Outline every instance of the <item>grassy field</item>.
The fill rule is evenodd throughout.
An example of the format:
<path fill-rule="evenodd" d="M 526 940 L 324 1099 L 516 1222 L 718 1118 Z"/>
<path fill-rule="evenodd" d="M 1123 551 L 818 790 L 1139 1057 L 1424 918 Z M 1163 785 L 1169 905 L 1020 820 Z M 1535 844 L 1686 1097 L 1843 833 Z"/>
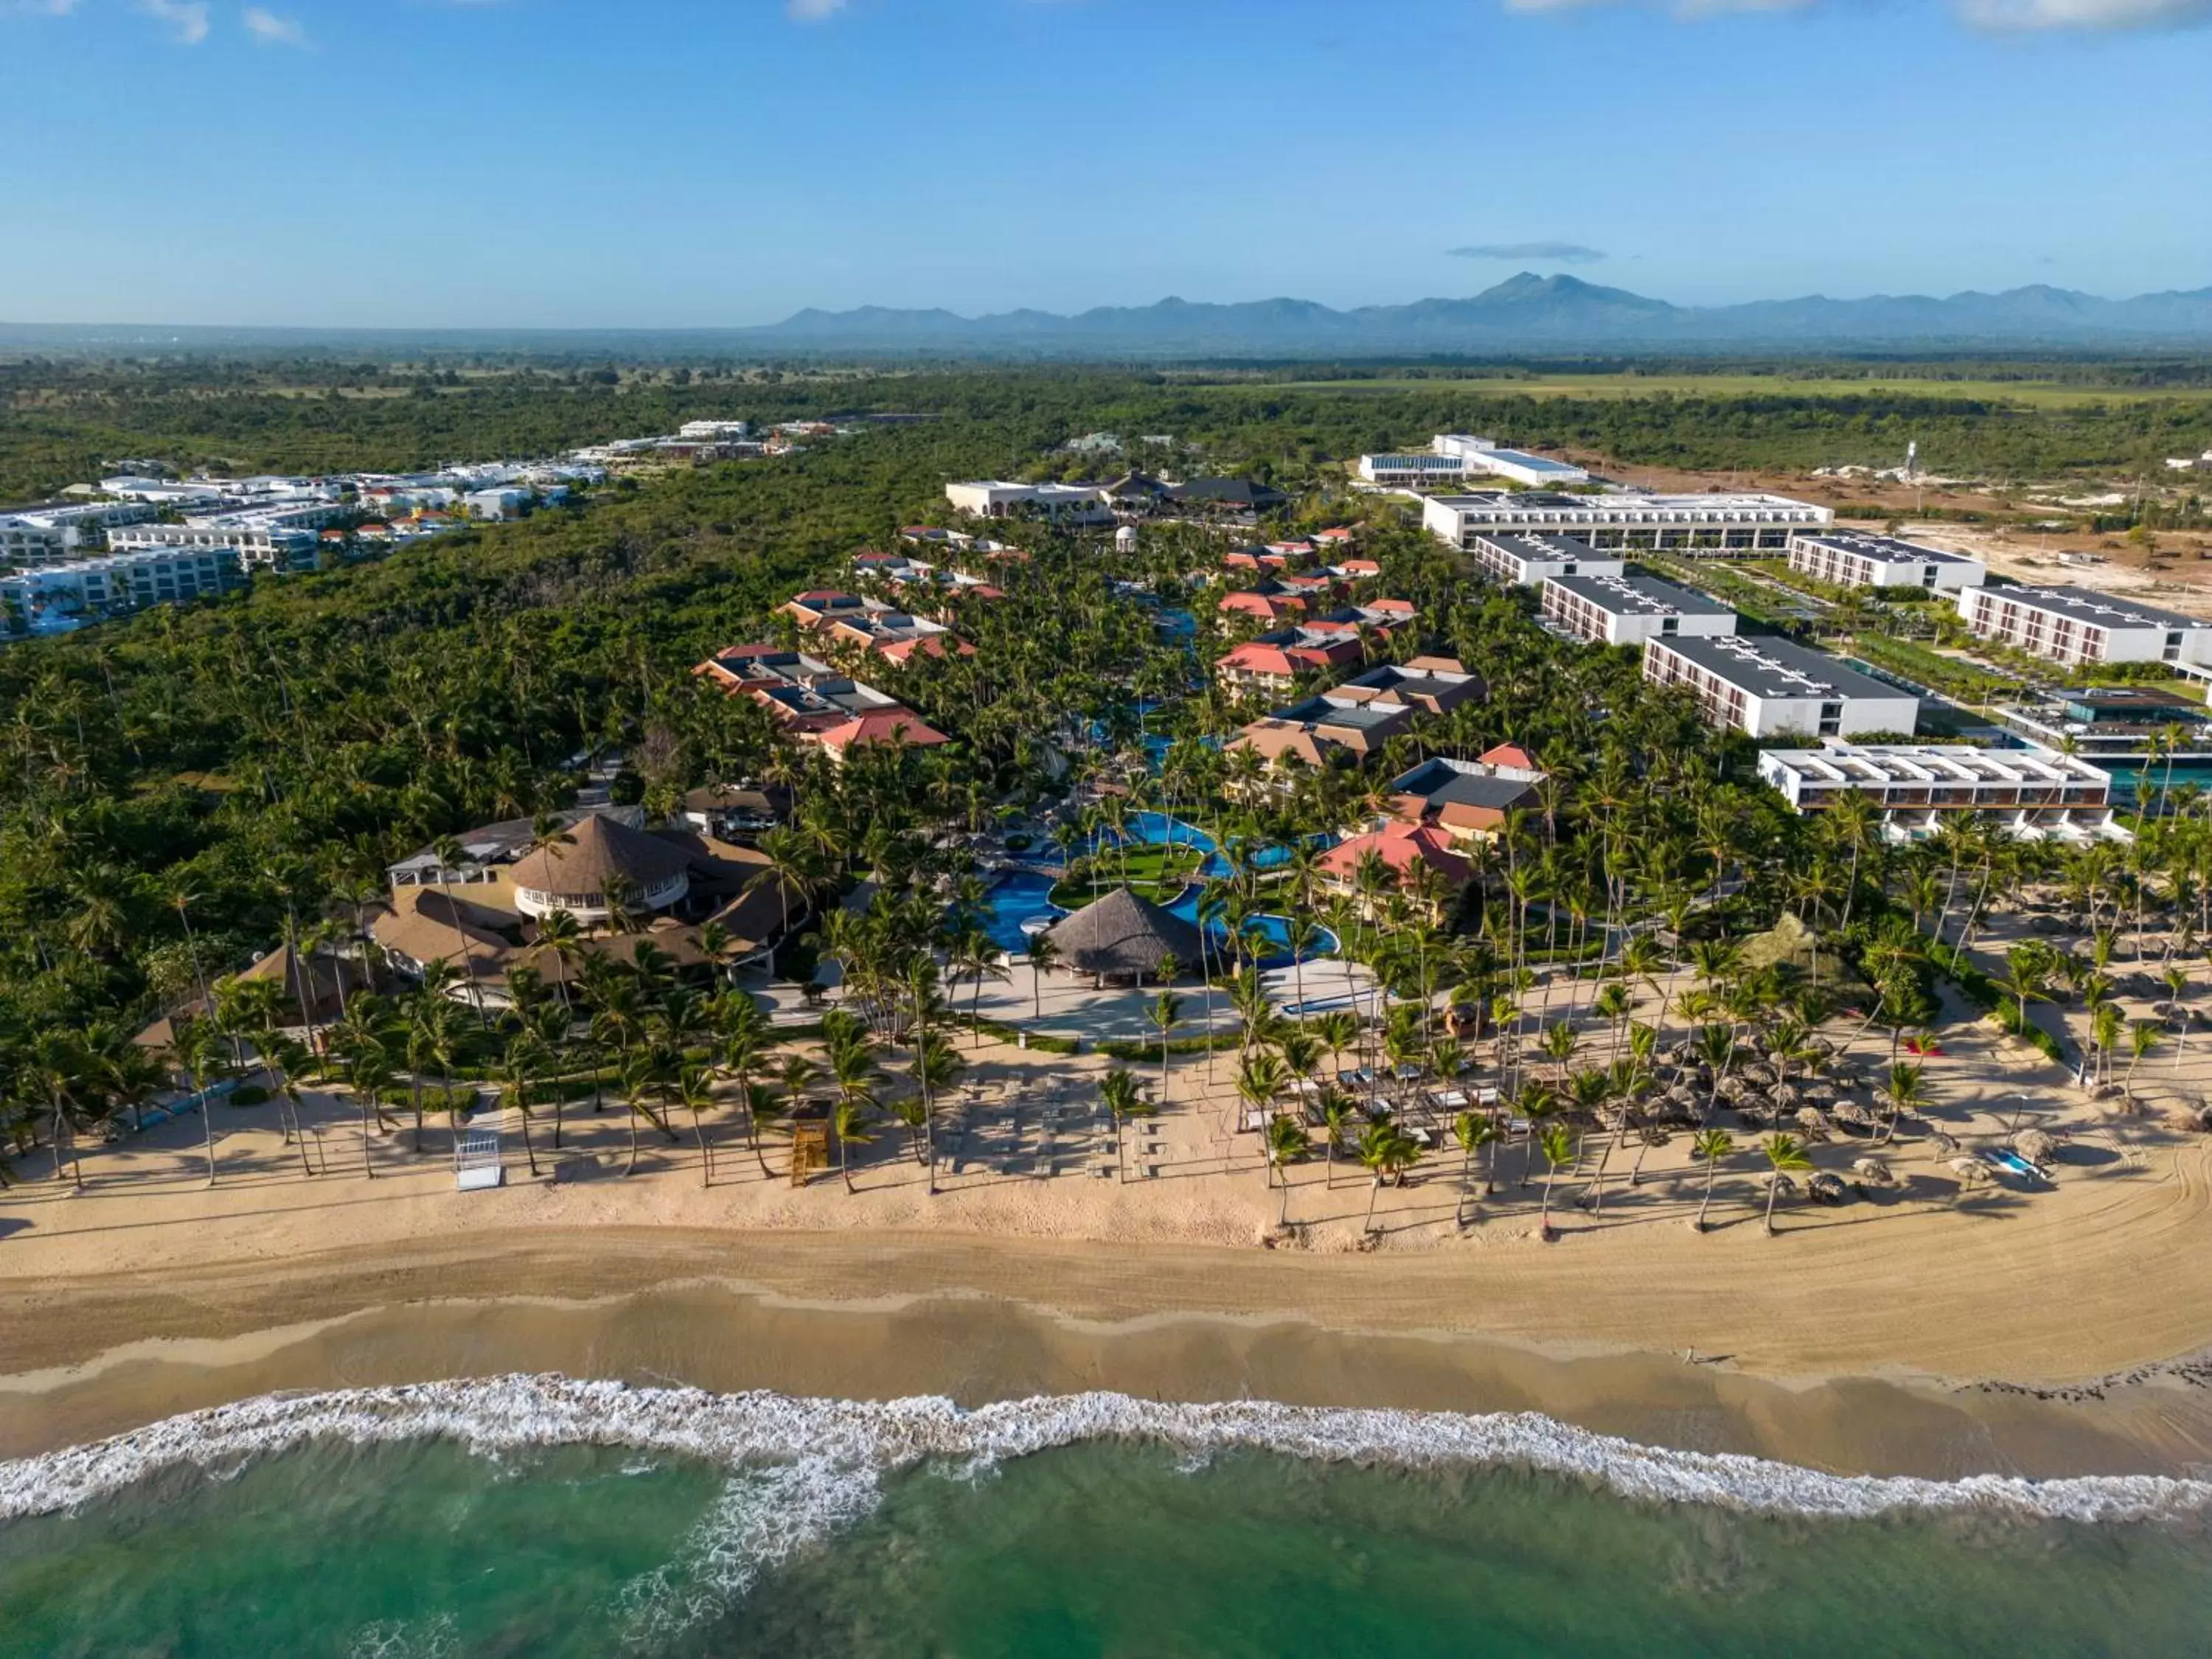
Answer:
<path fill-rule="evenodd" d="M 1443 378 L 1269 382 L 1251 387 L 1255 392 L 1307 392 L 1354 397 L 1416 391 L 1462 392 L 1552 398 L 1622 398 L 1659 396 L 1846 398 L 1883 394 L 1991 402 L 2022 407 L 2050 409 L 2145 402 L 2212 401 L 2203 387 L 2103 387 L 2052 382 L 1896 378 L 1856 380 L 1719 374 L 1710 375 L 1620 374 L 1529 377 Z"/>

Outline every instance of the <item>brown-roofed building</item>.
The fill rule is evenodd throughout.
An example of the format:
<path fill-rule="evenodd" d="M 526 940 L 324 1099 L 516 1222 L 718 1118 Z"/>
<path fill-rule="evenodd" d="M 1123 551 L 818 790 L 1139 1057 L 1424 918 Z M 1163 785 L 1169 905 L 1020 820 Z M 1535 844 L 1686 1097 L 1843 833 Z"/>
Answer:
<path fill-rule="evenodd" d="M 1502 744 L 1474 763 L 1436 757 L 1392 781 L 1389 787 L 1395 816 L 1401 823 L 1437 827 L 1459 843 L 1494 838 L 1502 832 L 1510 811 L 1531 808 L 1538 803 L 1537 786 L 1544 775 L 1532 766 L 1517 763 L 1527 759 L 1524 751 Z"/>
<path fill-rule="evenodd" d="M 1333 699 L 1405 706 L 1431 715 L 1443 714 L 1483 696 L 1486 689 L 1481 679 L 1467 670 L 1455 658 L 1420 656 L 1402 664 L 1382 664 L 1330 690 L 1326 695 Z"/>
<path fill-rule="evenodd" d="M 1362 890 L 1360 872 L 1373 863 L 1388 871 L 1399 890 L 1411 890 L 1419 878 L 1413 872 L 1419 868 L 1431 872 L 1441 894 L 1431 912 L 1440 916 L 1472 874 L 1472 866 L 1447 831 L 1433 824 L 1389 823 L 1384 829 L 1342 842 L 1324 855 L 1318 871 L 1321 886 L 1353 898 L 1371 912 L 1376 907 Z"/>

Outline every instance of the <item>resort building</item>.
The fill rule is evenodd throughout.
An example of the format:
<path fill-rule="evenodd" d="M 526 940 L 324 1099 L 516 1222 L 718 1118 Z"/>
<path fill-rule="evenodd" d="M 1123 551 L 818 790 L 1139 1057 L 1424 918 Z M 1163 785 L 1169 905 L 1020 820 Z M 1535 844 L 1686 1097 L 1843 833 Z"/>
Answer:
<path fill-rule="evenodd" d="M 1382 664 L 1332 689 L 1324 695 L 1334 701 L 1346 702 L 1362 701 L 1402 705 L 1427 714 L 1442 715 L 1484 696 L 1486 689 L 1483 681 L 1454 658 L 1418 656 L 1401 665 Z"/>
<path fill-rule="evenodd" d="M 1911 733 L 1917 728 L 1918 698 L 1841 665 L 1833 659 L 1778 639 L 1724 636 L 1717 638 L 1650 638 L 1644 649 L 1644 678 L 1656 685 L 1685 685 L 1693 692 L 1708 722 L 1737 729 L 1755 738 L 1796 734 L 1824 738 L 1878 733 Z"/>
<path fill-rule="evenodd" d="M 823 750 L 840 763 L 855 744 L 896 741 L 915 747 L 935 747 L 950 740 L 900 702 L 820 660 L 775 645 L 751 645 L 727 648 L 693 670 L 695 674 L 714 681 L 732 695 L 746 695 L 762 705 L 782 728 L 799 742 Z"/>
<path fill-rule="evenodd" d="M 1516 533 L 1572 536 L 1601 552 L 1635 549 L 1748 556 L 1763 552 L 1785 553 L 1791 533 L 1831 526 L 1834 514 L 1827 507 L 1762 493 L 1677 495 L 1615 491 L 1589 496 L 1532 490 L 1483 492 L 1430 497 L 1424 505 L 1424 522 L 1431 532 L 1454 547 L 1471 551 L 1480 537 Z"/>
<path fill-rule="evenodd" d="M 599 954 L 627 963 L 639 945 L 650 944 L 681 969 L 709 963 L 695 927 L 712 921 L 722 929 L 728 945 L 714 966 L 731 969 L 760 959 L 806 914 L 803 895 L 775 875 L 765 855 L 678 823 L 649 830 L 638 807 L 617 807 L 562 814 L 549 839 L 526 820 L 490 824 L 458 836 L 462 855 L 449 866 L 431 847 L 389 867 L 390 897 L 368 916 L 368 930 L 394 970 L 418 981 L 434 963 L 445 963 L 457 976 L 448 994 L 483 1006 L 507 1006 L 506 975 L 527 967 L 550 985 L 574 978 L 577 955 Z M 537 924 L 556 909 L 568 913 L 588 931 L 580 950 L 562 953 L 544 941 Z"/>
<path fill-rule="evenodd" d="M 216 595 L 240 586 L 245 579 L 235 554 L 227 549 L 152 549 L 46 565 L 0 579 L 0 634 L 48 635 L 68 632 L 100 618 L 164 603 L 178 603 Z"/>
<path fill-rule="evenodd" d="M 1957 598 L 1960 617 L 1973 634 L 2064 665 L 2148 661 L 2212 666 L 2212 625 L 2201 620 L 2083 588 L 2007 586 L 1964 587 Z"/>
<path fill-rule="evenodd" d="M 1357 467 L 1362 481 L 1385 488 L 1417 489 L 1454 484 L 1474 474 L 1501 477 L 1533 487 L 1555 487 L 1589 481 L 1585 469 L 1520 450 L 1503 448 L 1486 438 L 1453 434 L 1435 436 L 1430 452 L 1361 455 Z"/>
<path fill-rule="evenodd" d="M 1555 487 L 1588 482 L 1589 476 L 1586 470 L 1571 464 L 1519 450 L 1504 448 L 1473 451 L 1465 455 L 1463 464 L 1467 472 L 1498 476 L 1533 487 Z"/>
<path fill-rule="evenodd" d="M 945 487 L 946 500 L 957 510 L 985 518 L 1000 518 L 1027 512 L 1058 523 L 1080 526 L 1108 526 L 1114 522 L 1114 510 L 1103 488 L 1093 484 L 1028 483 L 1002 481 L 948 483 Z"/>
<path fill-rule="evenodd" d="M 1255 691 L 1276 694 L 1291 691 L 1300 676 L 1358 667 L 1365 661 L 1365 643 L 1357 631 L 1322 630 L 1308 626 L 1293 626 L 1262 634 L 1224 653 L 1215 665 L 1216 678 L 1224 687 L 1236 692 Z"/>
<path fill-rule="evenodd" d="M 1356 764 L 1379 752 L 1388 739 L 1409 729 L 1415 712 L 1408 706 L 1341 699 L 1324 693 L 1279 709 L 1266 718 L 1246 725 L 1224 747 L 1230 753 L 1249 749 L 1277 769 L 1300 764 L 1316 769 L 1341 759 Z"/>
<path fill-rule="evenodd" d="M 194 525 L 146 524 L 121 527 L 109 532 L 109 546 L 113 552 L 196 550 L 222 550 L 233 554 L 243 566 L 280 571 L 313 567 L 320 526 L 267 523 L 223 523 L 209 520 Z"/>
<path fill-rule="evenodd" d="M 1541 613 L 1546 622 L 1575 639 L 1617 646 L 1639 645 L 1654 638 L 1720 636 L 1735 633 L 1736 616 L 1729 607 L 1674 585 L 1650 578 L 1578 574 L 1547 578 L 1542 590 Z"/>
<path fill-rule="evenodd" d="M 1987 580 L 1987 567 L 1980 561 L 1889 537 L 1836 531 L 1794 533 L 1790 541 L 1789 566 L 1814 580 L 1840 587 L 1917 588 L 1933 592 L 1952 592 Z"/>
<path fill-rule="evenodd" d="M 1397 777 L 1388 787 L 1393 817 L 1401 823 L 1435 827 L 1459 844 L 1494 838 L 1503 832 L 1510 811 L 1532 808 L 1539 803 L 1538 787 L 1546 775 L 1525 750 L 1514 744 L 1500 744 L 1473 763 L 1437 757 Z"/>
<path fill-rule="evenodd" d="M 1432 922 L 1442 918 L 1471 877 L 1473 866 L 1448 831 L 1434 824 L 1391 823 L 1380 829 L 1342 841 L 1323 856 L 1317 871 L 1319 889 L 1351 898 L 1364 915 L 1375 915 L 1392 891 L 1415 892 L 1426 884 L 1436 896 L 1428 907 Z"/>
<path fill-rule="evenodd" d="M 2109 686 L 2057 692 L 1995 708 L 1997 722 L 2036 744 L 2106 764 L 2142 762 L 2173 737 L 2179 750 L 2200 759 L 2212 746 L 2212 718 L 2205 706 L 2178 692 L 2152 686 Z"/>
<path fill-rule="evenodd" d="M 1759 756 L 1759 775 L 1801 814 L 1823 810 L 1847 794 L 1861 794 L 1882 809 L 1885 830 L 1894 839 L 1905 840 L 1933 831 L 1950 814 L 1976 812 L 2012 835 L 2031 839 L 2126 839 L 2129 832 L 2112 815 L 2110 775 L 2078 758 L 2051 751 L 1947 745 L 1832 744 L 1817 750 L 1767 750 Z"/>
<path fill-rule="evenodd" d="M 1425 486 L 1457 484 L 1466 477 L 1467 463 L 1459 456 L 1434 453 L 1408 453 L 1361 455 L 1357 465 L 1361 481 L 1389 489 L 1417 489 Z"/>
<path fill-rule="evenodd" d="M 1626 568 L 1622 559 L 1599 556 L 1589 542 L 1563 535 L 1507 533 L 1475 535 L 1465 547 L 1480 574 L 1504 585 L 1536 585 L 1557 577 L 1581 575 L 1621 577 Z"/>
<path fill-rule="evenodd" d="M 1235 591 L 1224 594 L 1217 604 L 1216 611 L 1225 624 L 1233 617 L 1253 617 L 1273 627 L 1295 622 L 1305 614 L 1312 603 L 1308 594 L 1284 590 L 1279 585 L 1264 584 L 1259 589 Z"/>
<path fill-rule="evenodd" d="M 108 545 L 106 537 L 114 529 L 152 520 L 159 510 L 151 504 L 126 501 L 64 502 L 45 502 L 0 513 L 0 565 L 21 568 L 68 561 L 97 553 Z"/>

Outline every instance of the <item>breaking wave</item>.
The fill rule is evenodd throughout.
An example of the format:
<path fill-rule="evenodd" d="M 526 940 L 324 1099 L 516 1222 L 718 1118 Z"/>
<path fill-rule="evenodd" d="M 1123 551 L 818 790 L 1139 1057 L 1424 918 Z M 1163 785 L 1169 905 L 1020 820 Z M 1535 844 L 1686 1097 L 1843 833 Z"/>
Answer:
<path fill-rule="evenodd" d="M 1633 1502 L 1710 1504 L 1746 1513 L 1853 1519 L 1901 1511 L 1984 1513 L 2090 1522 L 2139 1522 L 2212 1509 L 2212 1481 L 2165 1476 L 2100 1476 L 2040 1480 L 1986 1474 L 1957 1480 L 1836 1475 L 1759 1458 L 1647 1447 L 1528 1413 L 1472 1415 L 1249 1402 L 1176 1405 L 1103 1392 L 963 1407 L 935 1396 L 876 1402 L 655 1388 L 522 1374 L 493 1379 L 261 1397 L 173 1419 L 94 1444 L 0 1465 L 0 1521 L 70 1510 L 172 1469 L 227 1474 L 252 1461 L 328 1441 L 368 1446 L 441 1438 L 491 1457 L 581 1443 L 700 1461 L 731 1474 L 724 1497 L 684 1552 L 690 1567 L 726 1592 L 871 1511 L 885 1475 L 925 1464 L 967 1474 L 1060 1447 L 1103 1440 L 1159 1445 L 1194 1468 L 1218 1452 L 1249 1450 L 1323 1462 L 1427 1468 L 1510 1468 L 1589 1482 Z M 649 1625 L 679 1612 L 665 1602 L 682 1593 L 673 1580 L 633 1586 L 634 1613 Z"/>

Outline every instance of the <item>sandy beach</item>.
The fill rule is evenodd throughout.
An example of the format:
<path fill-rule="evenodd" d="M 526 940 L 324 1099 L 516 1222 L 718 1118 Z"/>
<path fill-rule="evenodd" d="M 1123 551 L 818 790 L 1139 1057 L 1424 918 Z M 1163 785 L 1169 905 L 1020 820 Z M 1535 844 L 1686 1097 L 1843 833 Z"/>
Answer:
<path fill-rule="evenodd" d="M 1161 1116 L 1133 1127 L 1119 1158 L 1093 1109 L 1103 1060 L 1055 1058 L 993 1044 L 970 1052 L 976 1093 L 943 1133 L 938 1194 L 895 1124 L 863 1151 L 848 1193 L 835 1168 L 793 1188 L 777 1141 L 762 1162 L 732 1122 L 715 1123 L 712 1186 L 691 1138 L 647 1136 L 634 1176 L 623 1114 L 571 1108 L 559 1157 L 539 1124 L 536 1179 L 509 1125 L 503 1188 L 457 1194 L 444 1126 L 377 1136 L 370 1180 L 349 1102 L 312 1096 L 311 1179 L 267 1109 L 217 1109 L 219 1184 L 207 1188 L 196 1117 L 87 1154 L 85 1188 L 34 1180 L 0 1194 L 0 1455 L 32 1453 L 252 1392 L 533 1370 L 884 1397 L 938 1391 L 967 1401 L 1101 1386 L 1170 1399 L 1242 1397 L 1471 1410 L 1529 1408 L 1657 1443 L 1749 1450 L 1846 1471 L 2094 1473 L 2212 1462 L 2212 1409 L 2189 1361 L 2212 1334 L 2212 1294 L 2198 1264 L 2212 1231 L 2212 1151 L 2153 1113 L 2113 1119 L 2040 1059 L 1978 1024 L 1955 1024 L 1929 1066 L 1932 1119 L 1966 1145 L 1997 1144 L 2017 1112 L 2065 1137 L 2050 1186 L 1962 1185 L 1946 1163 L 1905 1141 L 1888 1148 L 1901 1185 L 1835 1209 L 1791 1204 L 1767 1237 L 1747 1158 L 1717 1182 L 1709 1233 L 1692 1230 L 1704 1185 L 1681 1138 L 1650 1153 L 1638 1185 L 1616 1158 L 1601 1210 L 1583 1207 L 1598 1149 L 1561 1186 L 1545 1243 L 1517 1147 L 1502 1161 L 1494 1199 L 1440 1151 L 1405 1188 L 1373 1193 L 1364 1170 L 1316 1159 L 1294 1169 L 1287 1206 L 1234 1117 L 1231 1061 L 1177 1060 Z M 2180 1099 L 2212 1084 L 2212 1066 L 2187 1053 L 2138 1081 L 2146 1099 Z M 1814 1147 L 1815 1164 L 1847 1171 L 1863 1141 Z"/>

